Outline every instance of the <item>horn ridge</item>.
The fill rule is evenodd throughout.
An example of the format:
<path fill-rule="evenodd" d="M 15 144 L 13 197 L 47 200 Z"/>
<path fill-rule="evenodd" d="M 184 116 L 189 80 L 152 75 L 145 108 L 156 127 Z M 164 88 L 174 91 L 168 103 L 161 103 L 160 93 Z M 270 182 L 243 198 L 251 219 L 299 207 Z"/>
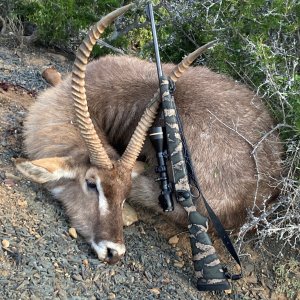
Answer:
<path fill-rule="evenodd" d="M 169 77 L 175 82 L 181 77 L 188 68 L 195 60 L 198 57 L 204 52 L 212 46 L 218 41 L 215 40 L 210 42 L 200 47 L 183 59 L 174 69 L 171 73 Z"/>
<path fill-rule="evenodd" d="M 87 36 L 83 41 L 78 50 L 76 58 L 73 66 L 72 75 L 72 96 L 73 96 L 76 121 L 82 137 L 84 140 L 88 149 L 91 163 L 99 167 L 108 169 L 112 169 L 113 165 L 102 143 L 97 134 L 89 113 L 88 108 L 85 90 L 85 72 L 90 54 L 94 45 L 104 31 L 106 27 L 112 23 L 116 18 L 124 13 L 134 5 L 130 4 L 120 8 L 110 13 L 104 17 L 92 27 Z"/>
<path fill-rule="evenodd" d="M 155 101 L 152 106 L 147 108 L 141 118 L 135 130 L 127 147 L 120 160 L 121 164 L 125 165 L 127 168 L 132 169 L 138 156 L 139 155 L 144 143 L 148 129 L 151 127 L 154 121 L 160 104 L 159 101 Z"/>

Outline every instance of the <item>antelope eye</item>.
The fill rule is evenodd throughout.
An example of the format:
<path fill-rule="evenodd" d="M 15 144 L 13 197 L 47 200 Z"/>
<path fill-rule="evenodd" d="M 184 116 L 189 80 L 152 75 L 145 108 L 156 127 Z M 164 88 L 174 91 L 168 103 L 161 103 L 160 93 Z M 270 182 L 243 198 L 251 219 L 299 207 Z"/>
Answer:
<path fill-rule="evenodd" d="M 86 179 L 86 183 L 88 188 L 92 189 L 97 190 L 97 186 L 95 182 L 93 181 L 89 181 L 91 180 Z"/>

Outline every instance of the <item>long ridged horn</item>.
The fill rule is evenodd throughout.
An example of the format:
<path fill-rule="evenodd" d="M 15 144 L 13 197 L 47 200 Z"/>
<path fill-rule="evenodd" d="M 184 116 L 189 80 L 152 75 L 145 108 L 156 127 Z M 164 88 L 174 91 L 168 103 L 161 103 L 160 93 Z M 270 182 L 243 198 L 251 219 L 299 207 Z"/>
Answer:
<path fill-rule="evenodd" d="M 137 126 L 135 130 L 125 151 L 120 159 L 121 163 L 127 167 L 127 168 L 132 169 L 140 153 L 146 138 L 147 133 L 149 129 L 152 125 L 154 121 L 159 107 L 160 101 L 158 101 L 160 97 L 160 92 L 158 88 L 158 90 L 150 101 Z M 175 82 L 180 78 L 197 57 L 201 55 L 205 51 L 213 45 L 215 44 L 215 41 L 212 41 L 199 48 L 190 54 L 181 61 L 174 69 L 170 74 L 170 78 Z"/>
<path fill-rule="evenodd" d="M 91 163 L 99 167 L 110 169 L 114 167 L 104 148 L 97 134 L 89 114 L 85 89 L 85 72 L 89 57 L 93 47 L 104 31 L 106 27 L 110 25 L 116 18 L 124 13 L 134 5 L 130 4 L 120 8 L 110 13 L 104 17 L 95 25 L 91 29 L 79 48 L 77 53 L 72 72 L 72 94 L 74 102 L 77 125 L 86 144 L 88 149 Z"/>
<path fill-rule="evenodd" d="M 209 42 L 206 44 L 200 47 L 183 59 L 174 69 L 169 76 L 172 80 L 172 81 L 176 82 L 185 72 L 196 59 L 208 49 L 216 43 L 216 40 Z"/>

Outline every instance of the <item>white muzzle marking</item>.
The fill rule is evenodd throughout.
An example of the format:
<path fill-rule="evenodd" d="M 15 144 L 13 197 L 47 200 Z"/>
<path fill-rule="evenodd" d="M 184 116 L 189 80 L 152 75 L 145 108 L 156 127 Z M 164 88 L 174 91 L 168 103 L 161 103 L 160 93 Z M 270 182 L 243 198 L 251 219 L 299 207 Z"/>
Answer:
<path fill-rule="evenodd" d="M 93 248 L 97 254 L 100 261 L 101 260 L 102 261 L 107 259 L 108 255 L 108 249 L 115 250 L 118 254 L 118 256 L 122 256 L 125 252 L 126 251 L 125 246 L 124 244 L 115 243 L 110 241 L 104 240 L 97 244 L 93 241 L 92 240 L 91 244 Z"/>

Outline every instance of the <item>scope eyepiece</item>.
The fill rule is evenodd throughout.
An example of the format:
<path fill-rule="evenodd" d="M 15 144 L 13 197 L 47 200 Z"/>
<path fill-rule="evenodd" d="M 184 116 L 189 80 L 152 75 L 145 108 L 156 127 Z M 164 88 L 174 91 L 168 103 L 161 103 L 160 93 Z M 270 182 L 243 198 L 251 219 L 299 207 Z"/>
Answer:
<path fill-rule="evenodd" d="M 152 127 L 149 132 L 150 141 L 151 141 L 154 148 L 157 153 L 163 153 L 164 149 L 164 140 L 163 131 L 162 127 L 158 126 L 160 127 Z"/>

